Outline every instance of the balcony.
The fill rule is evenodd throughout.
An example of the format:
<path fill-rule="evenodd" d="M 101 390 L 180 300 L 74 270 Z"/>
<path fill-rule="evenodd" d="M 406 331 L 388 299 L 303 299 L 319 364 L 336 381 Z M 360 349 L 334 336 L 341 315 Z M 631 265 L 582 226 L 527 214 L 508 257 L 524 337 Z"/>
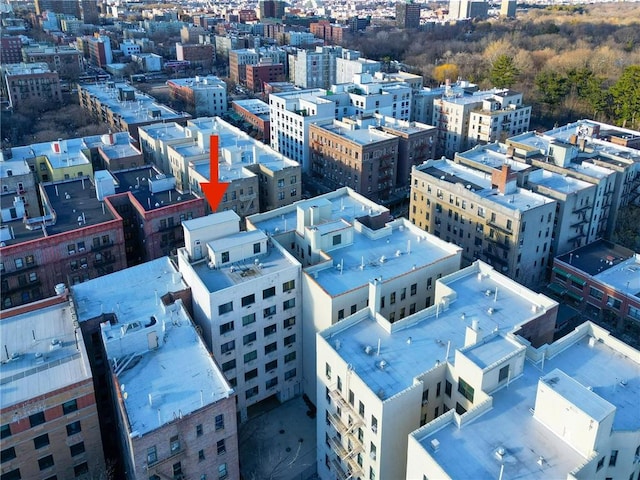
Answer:
<path fill-rule="evenodd" d="M 331 460 L 331 467 L 332 471 L 336 473 L 337 478 L 341 480 L 346 480 L 350 478 L 350 476 L 343 468 L 339 460 L 335 458 Z"/>
<path fill-rule="evenodd" d="M 571 228 L 578 228 L 585 224 L 589 223 L 588 219 L 582 219 L 570 225 Z"/>
<path fill-rule="evenodd" d="M 489 251 L 488 249 L 484 249 L 482 252 L 484 256 L 490 259 L 494 262 L 500 264 L 501 266 L 508 267 L 508 260 L 503 258 L 496 253 L 497 252 Z"/>
<path fill-rule="evenodd" d="M 511 247 L 509 243 L 504 243 L 506 242 L 498 237 L 490 238 L 492 237 L 485 237 L 485 241 L 491 242 L 492 245 L 505 251 L 509 251 Z"/>
<path fill-rule="evenodd" d="M 93 263 L 94 268 L 95 268 L 115 263 L 116 261 L 116 257 L 114 256 L 110 256 L 108 257 L 104 257 L 100 260 L 95 260 Z"/>
<path fill-rule="evenodd" d="M 94 244 L 92 244 L 91 249 L 92 252 L 100 251 L 113 246 L 114 242 L 110 240 L 106 243 L 102 243 L 98 245 Z"/>
<path fill-rule="evenodd" d="M 571 212 L 576 214 L 578 213 L 585 212 L 590 209 L 591 209 L 591 205 L 588 204 L 578 208 L 576 208 Z"/>

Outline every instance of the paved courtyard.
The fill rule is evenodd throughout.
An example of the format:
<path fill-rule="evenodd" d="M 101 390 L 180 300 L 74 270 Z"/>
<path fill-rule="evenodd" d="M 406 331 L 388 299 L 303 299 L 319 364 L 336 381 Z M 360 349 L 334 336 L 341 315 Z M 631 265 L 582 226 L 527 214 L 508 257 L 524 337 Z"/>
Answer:
<path fill-rule="evenodd" d="M 310 419 L 306 413 L 308 409 L 302 397 L 297 397 L 271 410 L 260 414 L 239 427 L 240 467 L 243 480 L 307 480 L 315 477 L 316 448 L 315 419 Z"/>

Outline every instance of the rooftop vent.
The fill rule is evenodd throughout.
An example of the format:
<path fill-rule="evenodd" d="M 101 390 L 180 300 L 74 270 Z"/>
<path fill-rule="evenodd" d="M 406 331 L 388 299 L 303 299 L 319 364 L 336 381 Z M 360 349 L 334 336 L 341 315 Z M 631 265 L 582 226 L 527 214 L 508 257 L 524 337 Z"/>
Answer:
<path fill-rule="evenodd" d="M 373 347 L 371 345 L 367 345 L 364 347 L 364 351 L 367 355 L 371 355 L 373 352 Z"/>
<path fill-rule="evenodd" d="M 489 307 L 487 310 L 487 314 L 492 315 L 494 313 L 494 309 L 493 307 Z"/>
<path fill-rule="evenodd" d="M 386 361 L 384 360 L 380 360 L 376 365 L 380 370 L 384 370 L 388 365 Z"/>
<path fill-rule="evenodd" d="M 437 439 L 433 439 L 430 441 L 430 445 L 432 449 L 434 452 L 438 451 L 440 444 L 440 443 Z"/>
<path fill-rule="evenodd" d="M 506 453 L 506 451 L 504 447 L 501 446 L 497 448 L 495 452 L 496 457 L 500 460 L 503 460 Z"/>

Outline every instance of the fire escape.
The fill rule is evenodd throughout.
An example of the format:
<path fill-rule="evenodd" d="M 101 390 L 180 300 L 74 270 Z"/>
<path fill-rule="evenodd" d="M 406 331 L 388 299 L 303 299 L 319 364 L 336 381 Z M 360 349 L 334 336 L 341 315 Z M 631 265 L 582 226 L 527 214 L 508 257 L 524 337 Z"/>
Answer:
<path fill-rule="evenodd" d="M 586 224 L 588 229 L 588 224 L 590 220 L 590 215 L 586 214 L 591 210 L 591 206 L 587 202 L 585 205 L 578 207 L 577 206 L 573 209 L 572 214 L 578 217 L 570 223 L 570 228 L 575 228 L 575 234 L 568 240 L 578 247 L 578 242 L 585 236 L 584 229 Z"/>
<path fill-rule="evenodd" d="M 384 151 L 379 159 L 378 178 L 378 195 L 380 199 L 384 200 L 388 199 L 392 188 L 395 182 L 394 175 L 394 161 L 395 157 L 393 153 Z"/>
<path fill-rule="evenodd" d="M 336 413 L 328 413 L 327 421 L 333 428 L 333 434 L 328 433 L 328 442 L 333 454 L 330 461 L 331 469 L 336 475 L 339 480 L 346 480 L 359 478 L 363 478 L 363 471 L 361 466 L 358 462 L 358 455 L 364 453 L 364 447 L 361 441 L 358 437 L 358 428 L 364 425 L 363 420 L 347 401 L 343 398 L 341 392 L 337 389 L 332 389 L 329 394 L 330 398 L 335 402 L 336 408 Z M 344 420 L 345 416 L 347 419 L 346 423 Z"/>

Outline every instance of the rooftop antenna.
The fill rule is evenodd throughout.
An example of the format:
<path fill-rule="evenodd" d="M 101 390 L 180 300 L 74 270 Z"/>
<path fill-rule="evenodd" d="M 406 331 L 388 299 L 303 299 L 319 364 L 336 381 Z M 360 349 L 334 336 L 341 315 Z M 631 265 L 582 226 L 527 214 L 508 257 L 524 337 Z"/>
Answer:
<path fill-rule="evenodd" d="M 496 285 L 494 296 L 494 302 L 497 302 L 498 291 L 498 287 Z"/>
<path fill-rule="evenodd" d="M 407 240 L 407 254 L 410 254 L 411 252 L 411 240 L 409 240 L 411 239 Z"/>
<path fill-rule="evenodd" d="M 379 337 L 377 347 L 377 351 L 376 356 L 379 356 L 380 352 L 381 343 L 381 339 Z"/>

